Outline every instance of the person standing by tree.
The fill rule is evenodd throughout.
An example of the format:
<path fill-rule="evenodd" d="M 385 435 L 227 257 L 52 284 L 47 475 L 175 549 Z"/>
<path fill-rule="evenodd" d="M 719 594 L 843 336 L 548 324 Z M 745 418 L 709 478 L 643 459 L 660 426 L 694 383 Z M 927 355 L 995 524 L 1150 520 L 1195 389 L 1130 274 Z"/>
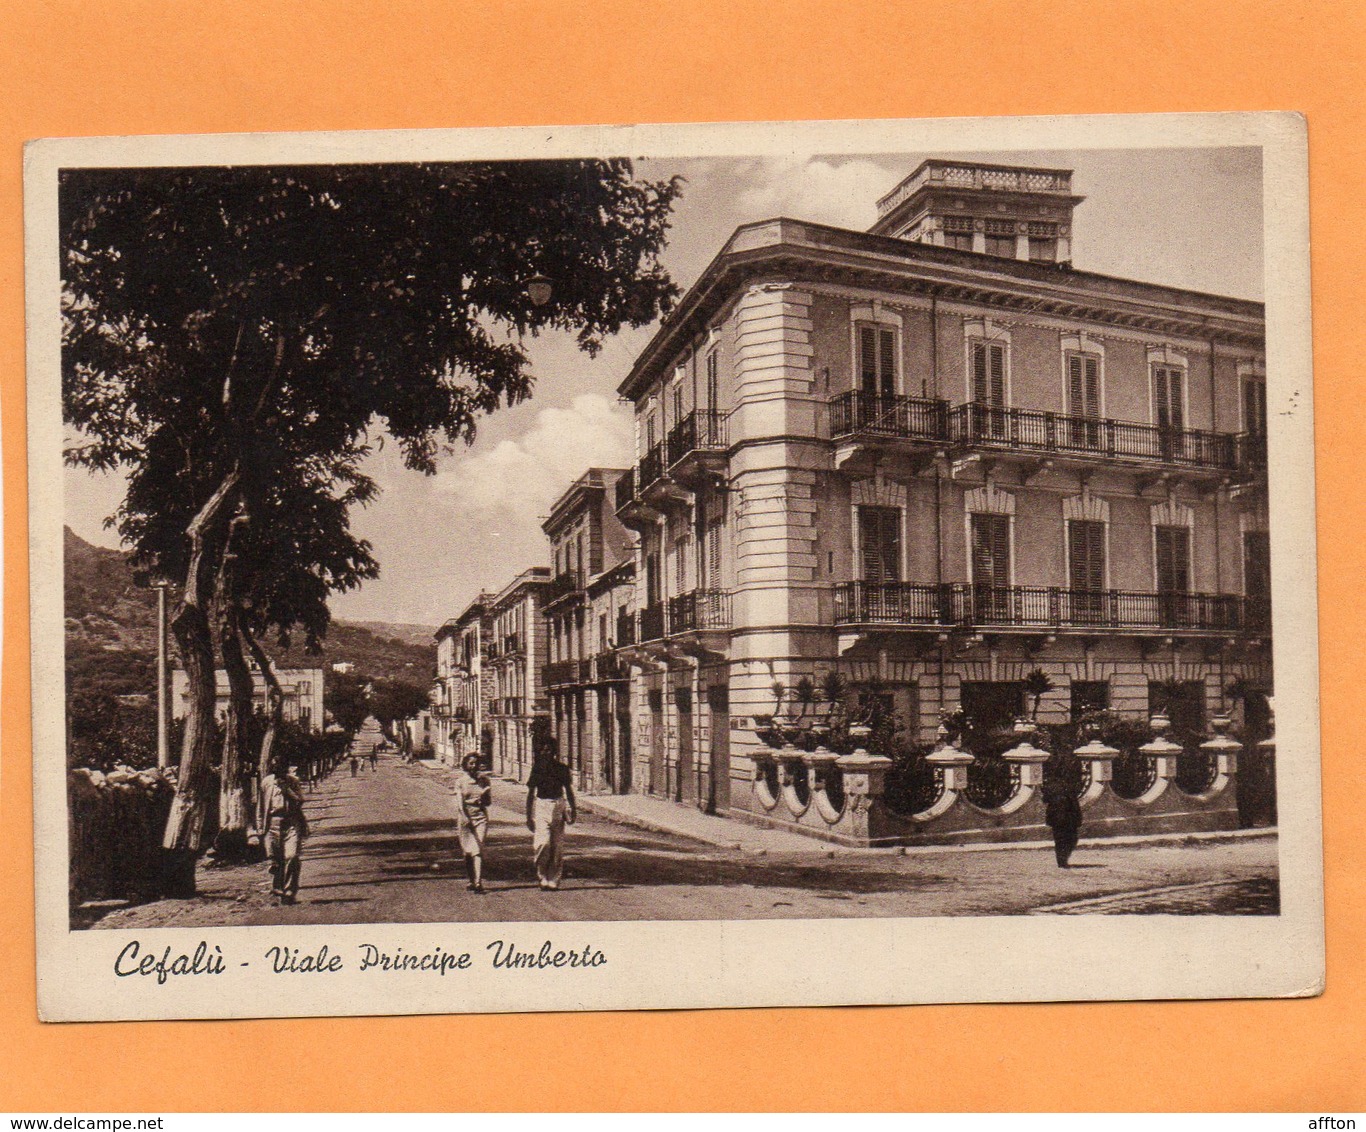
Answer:
<path fill-rule="evenodd" d="M 491 784 L 488 776 L 479 769 L 477 756 L 466 755 L 455 778 L 455 791 L 458 802 L 458 836 L 469 881 L 468 888 L 475 893 L 483 894 L 482 873 L 483 869 L 482 854 L 489 823 L 488 810 L 491 800 Z"/>
<path fill-rule="evenodd" d="M 526 807 L 527 828 L 533 832 L 533 849 L 539 886 L 543 890 L 557 890 L 563 874 L 563 845 L 566 822 L 571 825 L 577 820 L 576 803 L 569 768 L 558 759 L 554 738 L 545 737 L 538 747 L 527 783 L 528 789 Z"/>
<path fill-rule="evenodd" d="M 272 893 L 285 904 L 295 904 L 300 880 L 300 854 L 303 842 L 309 832 L 299 779 L 291 772 L 287 761 L 280 759 L 273 774 L 268 776 L 262 787 L 262 825 L 265 832 L 265 845 L 272 881 Z"/>

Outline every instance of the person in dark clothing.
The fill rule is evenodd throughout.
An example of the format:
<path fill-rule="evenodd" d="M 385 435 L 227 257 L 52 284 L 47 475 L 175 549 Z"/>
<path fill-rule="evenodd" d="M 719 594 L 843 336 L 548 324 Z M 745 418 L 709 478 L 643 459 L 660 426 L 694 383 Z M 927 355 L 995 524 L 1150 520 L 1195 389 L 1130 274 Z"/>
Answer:
<path fill-rule="evenodd" d="M 1079 797 L 1081 790 L 1081 769 L 1079 760 L 1069 752 L 1059 751 L 1052 754 L 1044 765 L 1044 775 L 1041 795 L 1045 808 L 1045 819 L 1052 832 L 1057 865 L 1062 868 L 1069 868 L 1069 860 L 1078 843 L 1083 818 Z"/>
<path fill-rule="evenodd" d="M 577 814 L 571 774 L 568 767 L 558 759 L 552 740 L 548 740 L 535 754 L 533 766 L 527 781 L 528 792 L 526 806 L 527 828 L 533 832 L 533 849 L 539 885 L 542 890 L 552 891 L 558 889 L 563 871 L 563 842 L 566 823 L 573 824 Z"/>
<path fill-rule="evenodd" d="M 290 771 L 287 761 L 281 760 L 276 763 L 275 772 L 262 781 L 261 803 L 262 825 L 272 884 L 272 893 L 287 905 L 295 903 L 299 886 L 301 849 L 310 829 L 305 815 L 300 780 Z"/>

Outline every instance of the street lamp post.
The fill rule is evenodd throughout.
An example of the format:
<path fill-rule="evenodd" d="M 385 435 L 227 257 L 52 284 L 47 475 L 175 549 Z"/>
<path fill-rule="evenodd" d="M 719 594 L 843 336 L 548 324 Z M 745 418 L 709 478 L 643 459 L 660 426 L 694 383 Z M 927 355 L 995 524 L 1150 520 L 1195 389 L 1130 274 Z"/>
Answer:
<path fill-rule="evenodd" d="M 170 766 L 169 747 L 170 733 L 168 675 L 168 653 L 167 582 L 160 581 L 154 584 L 157 591 L 158 628 L 157 647 L 157 766 L 164 769 Z"/>

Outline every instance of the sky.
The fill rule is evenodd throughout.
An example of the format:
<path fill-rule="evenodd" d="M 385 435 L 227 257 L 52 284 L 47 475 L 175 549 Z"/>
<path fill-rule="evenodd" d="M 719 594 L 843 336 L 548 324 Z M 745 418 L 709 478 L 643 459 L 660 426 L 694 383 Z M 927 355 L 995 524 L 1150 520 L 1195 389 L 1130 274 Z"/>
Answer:
<path fill-rule="evenodd" d="M 675 209 L 663 262 L 681 288 L 691 286 L 737 226 L 780 215 L 865 231 L 876 218 L 875 202 L 927 157 L 939 156 L 1073 169 L 1073 191 L 1086 197 L 1073 216 L 1073 264 L 1079 269 L 1248 299 L 1263 299 L 1263 218 L 1260 150 L 1246 148 L 1206 149 L 957 152 L 826 156 L 797 154 L 748 158 L 646 159 L 635 161 L 636 175 L 656 180 L 680 173 L 687 181 Z M 402 467 L 393 444 L 370 456 L 368 470 L 381 486 L 380 498 L 353 516 L 353 528 L 373 545 L 382 576 L 331 601 L 334 617 L 436 626 L 460 613 L 481 590 L 496 590 L 528 566 L 548 564 L 550 547 L 539 525 L 554 501 L 589 466 L 628 466 L 632 461 L 632 411 L 614 392 L 657 326 L 618 334 L 591 360 L 567 334 L 543 334 L 527 343 L 537 384 L 532 399 L 482 420 L 475 442 L 442 456 L 436 475 L 427 477 Z M 123 497 L 121 477 L 65 470 L 65 519 L 79 536 L 98 545 L 118 546 L 117 534 L 104 525 Z"/>

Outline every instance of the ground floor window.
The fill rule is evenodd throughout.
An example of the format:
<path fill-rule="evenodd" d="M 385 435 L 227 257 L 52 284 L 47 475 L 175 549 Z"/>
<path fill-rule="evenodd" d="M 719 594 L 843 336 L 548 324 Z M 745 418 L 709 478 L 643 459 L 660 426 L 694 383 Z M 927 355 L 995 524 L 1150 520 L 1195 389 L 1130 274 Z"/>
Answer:
<path fill-rule="evenodd" d="M 1095 681 L 1073 680 L 1071 684 L 1070 717 L 1074 723 L 1090 712 L 1108 710 L 1110 703 L 1110 687 L 1108 681 Z"/>
<path fill-rule="evenodd" d="M 967 730 L 980 734 L 986 734 L 1011 727 L 1015 719 L 1024 714 L 1026 697 L 1023 683 L 1016 681 L 967 681 L 960 684 L 960 706 L 963 713 Z"/>

